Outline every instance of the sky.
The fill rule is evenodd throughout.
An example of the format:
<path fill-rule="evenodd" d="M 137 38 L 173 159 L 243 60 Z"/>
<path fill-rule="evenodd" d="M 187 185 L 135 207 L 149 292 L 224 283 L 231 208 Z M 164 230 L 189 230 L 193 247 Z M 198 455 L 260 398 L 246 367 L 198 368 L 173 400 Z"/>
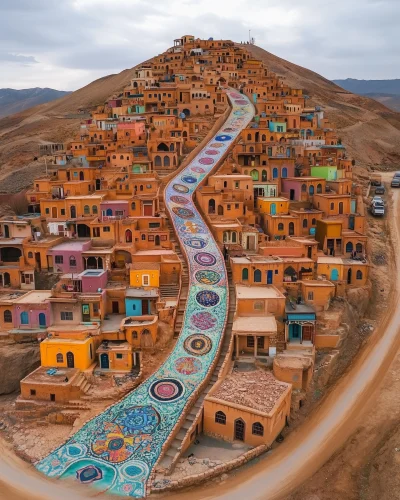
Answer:
<path fill-rule="evenodd" d="M 400 78 L 400 39 L 398 35 L 400 20 L 400 0 L 163 0 L 0 0 L 0 88 L 8 87 L 13 88 L 49 87 L 61 90 L 75 90 L 102 76 L 120 72 L 164 51 L 173 44 L 173 39 L 185 35 L 193 35 L 200 38 L 229 39 L 236 41 L 248 40 L 250 29 L 257 45 L 280 57 L 313 70 L 329 79 L 349 78 L 370 79 L 385 79 Z"/>

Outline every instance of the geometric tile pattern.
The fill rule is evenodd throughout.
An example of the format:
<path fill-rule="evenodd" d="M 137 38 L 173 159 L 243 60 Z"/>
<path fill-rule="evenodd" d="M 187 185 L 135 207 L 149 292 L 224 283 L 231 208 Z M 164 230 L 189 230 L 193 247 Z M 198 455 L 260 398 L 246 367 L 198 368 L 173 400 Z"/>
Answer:
<path fill-rule="evenodd" d="M 190 279 L 185 315 L 181 332 L 173 351 L 158 371 L 151 376 L 124 398 L 87 423 L 68 441 L 35 465 L 38 470 L 50 477 L 73 478 L 83 484 L 87 484 L 101 492 L 107 491 L 114 494 L 139 498 L 145 496 L 147 479 L 160 457 L 162 445 L 166 442 L 188 402 L 194 403 L 195 392 L 204 381 L 217 354 L 225 327 L 228 309 L 227 278 L 223 257 L 207 225 L 196 209 L 192 196 L 202 180 L 212 171 L 227 152 L 242 129 L 246 127 L 253 117 L 254 109 L 248 98 L 232 88 L 226 91 L 232 105 L 231 114 L 221 129 L 182 172 L 175 177 L 166 188 L 164 199 L 182 248 L 187 257 Z"/>

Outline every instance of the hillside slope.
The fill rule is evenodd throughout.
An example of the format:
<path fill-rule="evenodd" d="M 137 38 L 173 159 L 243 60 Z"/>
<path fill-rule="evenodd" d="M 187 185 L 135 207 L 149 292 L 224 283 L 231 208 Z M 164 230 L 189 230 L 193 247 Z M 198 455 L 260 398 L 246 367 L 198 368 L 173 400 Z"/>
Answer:
<path fill-rule="evenodd" d="M 53 101 L 71 93 L 70 92 L 57 90 L 49 88 L 34 88 L 17 90 L 8 88 L 0 89 L 0 118 L 16 113 L 41 104 Z"/>
<path fill-rule="evenodd" d="M 346 79 L 340 80 L 333 80 L 334 83 L 351 92 L 363 95 L 377 94 L 381 94 L 400 95 L 400 79 L 380 80 L 361 80 L 350 78 Z"/>
<path fill-rule="evenodd" d="M 329 80 L 314 72 L 280 58 L 259 47 L 246 45 L 249 51 L 256 57 L 264 61 L 272 71 L 283 77 L 290 86 L 304 89 L 306 94 L 311 96 L 310 102 L 322 106 L 330 120 L 338 127 L 340 136 L 347 147 L 349 153 L 363 165 L 370 163 L 377 164 L 400 165 L 400 113 L 389 109 L 382 104 L 370 98 L 353 94 L 343 89 Z"/>

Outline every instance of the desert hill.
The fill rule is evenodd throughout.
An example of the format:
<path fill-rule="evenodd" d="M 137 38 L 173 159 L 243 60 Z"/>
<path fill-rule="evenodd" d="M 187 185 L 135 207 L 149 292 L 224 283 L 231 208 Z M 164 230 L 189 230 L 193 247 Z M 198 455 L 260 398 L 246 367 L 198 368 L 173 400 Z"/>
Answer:
<path fill-rule="evenodd" d="M 0 91 L 0 118 L 7 116 L 44 103 L 53 101 L 71 93 L 66 91 L 60 91 L 49 88 L 36 88 L 22 89 L 18 90 L 9 88 L 2 88 Z"/>
<path fill-rule="evenodd" d="M 348 148 L 349 153 L 362 164 L 400 164 L 400 114 L 369 98 L 352 94 L 314 72 L 280 58 L 256 46 L 246 45 L 247 49 L 256 57 L 264 61 L 272 71 L 282 76 L 290 86 L 302 88 L 311 96 L 310 103 L 322 106 L 330 119 L 339 129 L 341 138 Z M 115 75 L 106 76 L 54 102 L 44 104 L 10 116 L 0 120 L 0 191 L 7 191 L 10 182 L 5 179 L 13 172 L 11 185 L 23 187 L 20 182 L 29 185 L 33 177 L 44 171 L 44 165 L 29 164 L 37 153 L 39 143 L 49 141 L 62 142 L 72 139 L 79 128 L 79 124 L 85 112 L 104 102 L 107 98 L 120 92 L 133 76 L 134 67 Z"/>

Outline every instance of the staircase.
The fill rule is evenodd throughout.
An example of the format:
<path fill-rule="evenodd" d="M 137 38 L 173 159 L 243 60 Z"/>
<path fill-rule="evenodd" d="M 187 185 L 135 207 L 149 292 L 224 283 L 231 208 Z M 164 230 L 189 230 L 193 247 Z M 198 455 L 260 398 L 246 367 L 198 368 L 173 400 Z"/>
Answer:
<path fill-rule="evenodd" d="M 169 230 L 170 234 L 170 240 L 176 253 L 179 258 L 181 262 L 182 269 L 181 278 L 181 282 L 182 286 L 179 301 L 177 307 L 176 319 L 174 331 L 174 336 L 176 339 L 179 335 L 183 324 L 183 320 L 185 311 L 188 294 L 189 282 L 189 275 L 186 260 L 183 255 L 181 251 L 174 232 L 168 221 Z M 176 298 L 178 295 L 176 293 Z"/>
<path fill-rule="evenodd" d="M 227 323 L 223 339 L 219 358 L 208 384 L 188 413 L 184 422 L 181 428 L 162 459 L 158 464 L 158 468 L 166 469 L 171 473 L 176 463 L 180 456 L 180 449 L 185 438 L 197 415 L 201 409 L 205 398 L 217 381 L 223 364 L 228 353 L 231 339 L 233 322 L 236 306 L 236 302 L 235 287 L 232 278 L 232 271 L 228 262 L 226 266 L 229 286 L 229 303 Z"/>
<path fill-rule="evenodd" d="M 161 300 L 170 300 L 175 299 L 178 297 L 179 293 L 179 285 L 177 284 L 161 284 L 159 288 L 160 292 L 160 296 Z"/>
<path fill-rule="evenodd" d="M 79 389 L 81 393 L 81 395 L 84 395 L 88 393 L 91 387 L 91 384 L 82 373 L 80 373 L 77 379 L 73 384 L 74 388 Z"/>

